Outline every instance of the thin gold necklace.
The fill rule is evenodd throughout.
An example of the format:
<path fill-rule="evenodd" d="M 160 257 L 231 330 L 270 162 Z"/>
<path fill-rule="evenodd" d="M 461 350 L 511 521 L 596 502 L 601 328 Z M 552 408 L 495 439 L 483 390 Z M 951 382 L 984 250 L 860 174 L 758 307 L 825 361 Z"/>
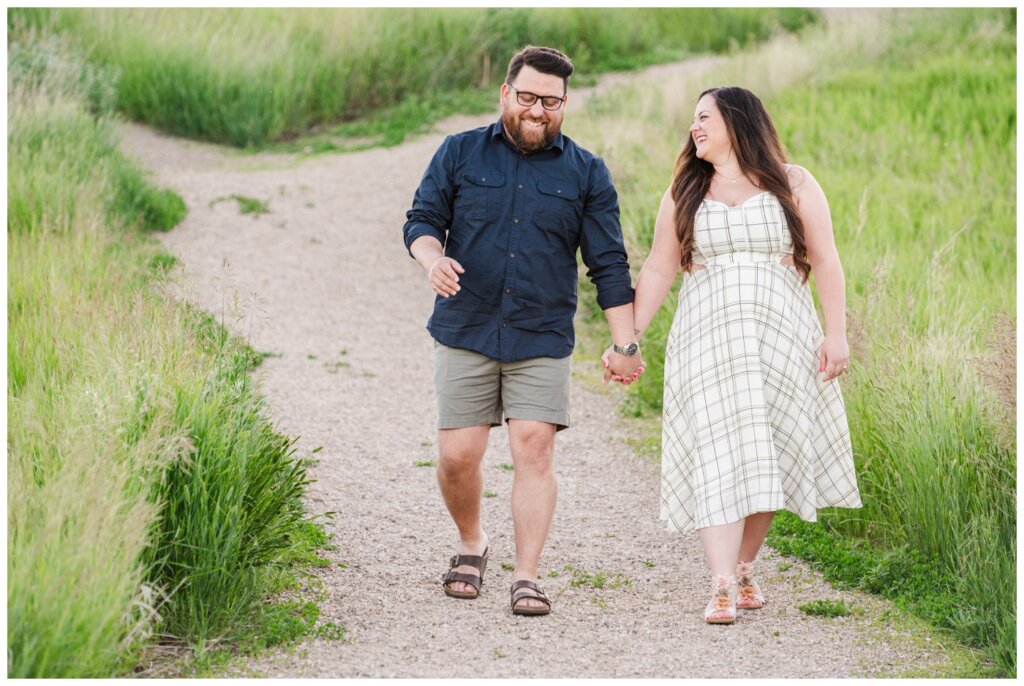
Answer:
<path fill-rule="evenodd" d="M 743 178 L 746 175 L 741 172 L 741 174 L 733 179 L 729 177 L 716 170 L 717 175 L 733 184 L 737 183 L 739 179 Z"/>

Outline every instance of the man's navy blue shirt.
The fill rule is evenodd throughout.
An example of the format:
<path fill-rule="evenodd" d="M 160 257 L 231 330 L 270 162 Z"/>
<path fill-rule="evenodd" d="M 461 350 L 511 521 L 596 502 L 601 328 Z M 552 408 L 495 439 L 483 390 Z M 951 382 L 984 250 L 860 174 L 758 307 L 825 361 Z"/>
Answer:
<path fill-rule="evenodd" d="M 500 120 L 493 125 L 447 137 L 436 153 L 417 188 L 403 231 L 407 250 L 419 236 L 434 236 L 443 244 L 445 255 L 457 260 L 466 271 L 459 276 L 460 291 L 446 299 L 438 295 L 427 327 L 433 338 L 444 345 L 479 352 L 494 360 L 508 362 L 541 356 L 561 358 L 571 355 L 574 345 L 573 317 L 577 307 L 577 248 L 597 289 L 597 301 L 602 310 L 632 302 L 634 295 L 620 226 L 617 194 L 605 162 L 561 134 L 544 150 L 524 155 L 507 141 Z"/>

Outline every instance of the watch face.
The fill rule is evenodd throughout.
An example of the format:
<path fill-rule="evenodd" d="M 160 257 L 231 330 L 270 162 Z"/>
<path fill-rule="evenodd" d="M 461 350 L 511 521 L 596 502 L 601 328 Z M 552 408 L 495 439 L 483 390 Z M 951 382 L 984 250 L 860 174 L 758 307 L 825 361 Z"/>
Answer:
<path fill-rule="evenodd" d="M 638 352 L 639 348 L 638 344 L 636 342 L 632 342 L 622 347 L 614 346 L 615 350 L 621 354 L 627 356 L 634 356 Z"/>

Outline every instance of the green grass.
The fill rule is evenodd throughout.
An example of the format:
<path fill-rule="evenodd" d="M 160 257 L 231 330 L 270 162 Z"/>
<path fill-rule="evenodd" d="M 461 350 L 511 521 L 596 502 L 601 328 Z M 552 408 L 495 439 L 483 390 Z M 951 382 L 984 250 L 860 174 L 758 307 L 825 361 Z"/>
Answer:
<path fill-rule="evenodd" d="M 898 578 L 883 571 L 901 559 L 924 595 L 914 605 L 938 626 L 950 629 L 962 642 L 987 650 L 1004 676 L 1016 674 L 1016 599 L 1015 260 L 1016 79 L 1015 10 L 906 11 L 884 20 L 877 12 L 861 27 L 854 21 L 841 29 L 811 30 L 797 43 L 785 39 L 736 57 L 697 81 L 674 85 L 674 91 L 635 92 L 637 109 L 627 113 L 600 101 L 574 125 L 613 166 L 633 265 L 638 268 L 648 252 L 655 214 L 699 90 L 711 83 L 743 83 L 763 97 L 792 161 L 806 166 L 821 183 L 829 199 L 837 245 L 844 263 L 853 366 L 842 382 L 864 508 L 851 511 L 824 511 L 819 529 L 837 532 L 894 555 L 877 574 L 893 584 Z M 675 308 L 674 291 L 644 337 L 644 381 L 629 386 L 623 412 L 644 418 L 661 412 L 664 346 Z M 584 296 L 581 324 L 605 341 L 600 315 Z M 864 550 L 856 549 L 835 563 L 855 573 Z"/>
<path fill-rule="evenodd" d="M 25 31 L 9 45 L 8 122 L 8 677 L 105 677 L 128 674 L 155 641 L 184 641 L 196 648 L 245 636 L 267 611 L 267 598 L 316 557 L 308 548 L 319 540 L 299 498 L 307 483 L 305 462 L 295 454 L 292 440 L 274 433 L 247 373 L 262 357 L 211 319 L 161 296 L 167 270 L 174 261 L 144 232 L 169 229 L 184 216 L 184 203 L 171 192 L 157 189 L 116 150 L 109 74 L 86 65 L 65 40 Z"/>
<path fill-rule="evenodd" d="M 851 614 L 851 610 L 846 605 L 844 600 L 817 600 L 805 604 L 799 605 L 797 609 L 806 614 L 812 616 L 834 618 L 847 616 Z"/>
<path fill-rule="evenodd" d="M 491 104 L 512 53 L 527 43 L 556 46 L 568 53 L 581 76 L 678 59 L 693 53 L 723 52 L 767 37 L 774 29 L 792 30 L 815 20 L 815 12 L 803 9 L 437 9 L 15 9 L 8 13 L 9 32 L 16 33 L 22 25 L 42 26 L 68 33 L 81 43 L 92 63 L 116 68 L 121 75 L 116 88 L 117 107 L 128 116 L 175 134 L 243 146 L 261 146 L 273 141 L 286 141 L 351 120 L 369 121 L 379 111 L 388 114 L 368 127 L 369 135 L 393 142 L 438 116 L 461 110 L 461 102 L 485 102 L 477 91 L 488 91 Z M 302 147 L 326 149 L 351 146 L 318 134 Z"/>
<path fill-rule="evenodd" d="M 586 587 L 597 589 L 609 589 L 613 590 L 622 587 L 633 588 L 633 581 L 621 574 L 612 575 L 607 572 L 600 570 L 593 572 L 579 569 L 569 563 L 564 568 L 573 575 L 569 582 L 569 586 L 573 588 Z"/>
<path fill-rule="evenodd" d="M 436 121 L 455 114 L 481 114 L 490 111 L 498 112 L 494 90 L 466 89 L 460 91 L 408 96 L 398 104 L 390 106 L 356 120 L 328 126 L 316 126 L 309 132 L 292 139 L 275 142 L 259 148 L 252 148 L 253 153 L 265 149 L 280 152 L 295 152 L 309 154 L 336 152 L 353 152 L 374 147 L 390 147 L 401 144 L 407 136 L 427 132 Z"/>
<path fill-rule="evenodd" d="M 293 530 L 292 546 L 285 554 L 286 568 L 268 570 L 264 582 L 266 594 L 277 596 L 287 593 L 287 598 L 260 603 L 246 623 L 239 626 L 231 642 L 220 641 L 198 645 L 194 655 L 190 656 L 177 670 L 181 676 L 218 676 L 218 672 L 238 662 L 239 658 L 259 654 L 273 647 L 293 644 L 305 637 L 310 637 L 341 641 L 346 639 L 346 627 L 329 622 L 318 624 L 321 614 L 318 603 L 327 599 L 323 583 L 316 577 L 303 571 L 297 574 L 294 569 L 325 568 L 332 563 L 316 554 L 318 550 L 334 549 L 322 527 L 306 520 Z M 326 513 L 331 518 L 334 513 Z"/>
<path fill-rule="evenodd" d="M 269 201 L 264 201 L 254 198 L 237 194 L 233 194 L 229 196 L 216 198 L 209 203 L 210 207 L 220 202 L 228 200 L 236 200 L 240 214 L 252 214 L 254 219 L 258 219 L 263 214 L 269 214 L 271 211 L 269 207 Z"/>
<path fill-rule="evenodd" d="M 880 595 L 939 626 L 950 626 L 959 610 L 958 581 L 949 571 L 929 562 L 924 555 L 906 546 L 898 549 L 885 549 L 873 546 L 865 540 L 842 535 L 822 526 L 805 522 L 790 512 L 779 512 L 766 541 L 780 553 L 795 556 L 810 562 L 813 568 L 822 572 L 828 581 L 841 588 L 854 588 Z"/>
<path fill-rule="evenodd" d="M 813 92 L 795 92 L 777 102 L 778 120 L 785 121 L 793 157 L 812 160 L 830 197 L 848 277 L 851 335 L 858 360 L 854 373 L 844 386 L 864 508 L 856 513 L 838 512 L 825 518 L 835 529 L 897 549 L 905 546 L 959 581 L 940 622 L 971 645 L 991 647 L 1001 668 L 1009 675 L 1016 672 L 1015 553 L 1016 531 L 1015 431 L 1007 409 L 1011 401 L 993 394 L 989 367 L 1016 363 L 996 352 L 1013 344 L 1012 328 L 991 340 L 999 314 L 1015 312 L 1015 125 L 1015 41 L 1009 25 L 992 24 L 991 13 L 958 13 L 963 23 L 921 27 L 907 46 L 899 47 L 882 62 L 886 80 L 871 82 L 868 70 L 858 70 Z M 855 132 L 843 141 L 835 130 Z M 1005 367 L 994 374 L 1007 379 Z"/>

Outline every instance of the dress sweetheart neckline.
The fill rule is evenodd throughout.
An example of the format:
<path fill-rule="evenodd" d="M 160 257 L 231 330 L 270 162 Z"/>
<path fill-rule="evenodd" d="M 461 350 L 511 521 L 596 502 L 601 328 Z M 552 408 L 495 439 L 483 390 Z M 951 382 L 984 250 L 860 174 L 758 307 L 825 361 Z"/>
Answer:
<path fill-rule="evenodd" d="M 736 205 L 730 205 L 714 199 L 706 197 L 701 200 L 704 201 L 718 204 L 729 209 L 734 209 L 742 207 L 751 201 L 763 195 L 770 194 L 770 191 L 763 191 L 748 198 Z"/>

